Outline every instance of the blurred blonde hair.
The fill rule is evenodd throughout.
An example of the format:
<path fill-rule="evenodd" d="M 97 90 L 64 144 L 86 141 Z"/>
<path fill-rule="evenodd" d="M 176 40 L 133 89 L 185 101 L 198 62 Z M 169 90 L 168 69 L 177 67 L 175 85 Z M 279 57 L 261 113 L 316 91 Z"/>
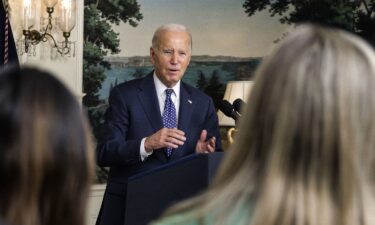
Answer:
<path fill-rule="evenodd" d="M 204 195 L 178 205 L 166 214 L 184 213 L 179 225 L 193 219 L 205 225 L 206 217 L 210 218 L 208 224 L 233 224 L 233 218 L 246 215 L 235 224 L 266 225 L 375 225 L 374 183 L 375 123 L 375 54 L 369 45 L 356 36 L 343 31 L 310 25 L 302 25 L 287 37 L 274 54 L 265 61 L 257 72 L 254 86 L 240 124 L 237 137 L 218 172 L 214 183 Z"/>

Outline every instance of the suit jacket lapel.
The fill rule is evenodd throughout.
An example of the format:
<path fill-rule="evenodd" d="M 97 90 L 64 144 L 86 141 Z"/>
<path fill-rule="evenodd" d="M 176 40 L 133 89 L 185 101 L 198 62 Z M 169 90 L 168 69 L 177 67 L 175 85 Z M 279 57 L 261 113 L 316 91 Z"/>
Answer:
<path fill-rule="evenodd" d="M 178 122 L 178 128 L 186 133 L 188 131 L 190 122 L 191 122 L 191 118 L 192 114 L 195 104 L 192 98 L 191 99 L 191 94 L 187 91 L 182 82 L 181 81 L 180 96 L 180 104 Z M 172 153 L 171 158 L 175 158 L 182 154 L 184 150 L 184 146 L 183 146 L 176 150 L 177 151 L 172 151 Z"/>
<path fill-rule="evenodd" d="M 163 127 L 162 118 L 160 113 L 160 109 L 158 100 L 154 83 L 153 78 L 153 72 L 150 73 L 150 74 L 145 77 L 141 85 L 140 86 L 140 93 L 139 91 L 138 96 L 145 112 L 151 125 L 152 125 L 154 132 L 156 132 L 162 128 Z M 153 155 L 154 153 L 158 159 L 164 162 L 168 161 L 166 156 L 162 150 L 158 150 L 153 152 Z"/>
<path fill-rule="evenodd" d="M 154 130 L 155 132 L 163 127 L 162 120 L 160 113 L 159 105 L 155 87 L 153 80 L 153 76 L 149 74 L 148 76 L 144 78 L 143 82 L 141 84 L 140 89 L 141 89 L 138 95 L 139 98 L 141 103 Z"/>
<path fill-rule="evenodd" d="M 178 116 L 179 120 L 178 128 L 181 130 L 185 131 L 188 129 L 191 117 L 193 111 L 194 105 L 195 104 L 191 97 L 190 93 L 186 90 L 183 83 L 181 81 L 180 96 L 180 101 L 179 118 Z"/>

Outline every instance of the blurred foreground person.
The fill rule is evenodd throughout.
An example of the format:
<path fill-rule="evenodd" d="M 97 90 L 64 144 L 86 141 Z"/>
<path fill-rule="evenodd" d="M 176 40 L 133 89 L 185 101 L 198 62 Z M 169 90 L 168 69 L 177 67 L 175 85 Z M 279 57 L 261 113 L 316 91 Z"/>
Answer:
<path fill-rule="evenodd" d="M 375 142 L 375 55 L 371 47 L 359 38 L 343 31 L 307 25 L 299 27 L 287 37 L 275 53 L 265 61 L 257 72 L 255 83 L 250 97 L 248 106 L 240 123 L 237 139 L 225 159 L 211 188 L 205 194 L 192 200 L 184 202 L 169 210 L 164 218 L 154 224 L 160 225 L 173 224 L 270 225 L 375 225 L 374 188 L 375 169 L 374 164 Z"/>
<path fill-rule="evenodd" d="M 88 132 L 86 119 L 83 115 L 82 110 L 75 98 L 57 79 L 45 72 L 30 68 L 21 69 L 14 68 L 5 70 L 0 75 L 0 210 L 0 217 L 10 225 L 85 225 L 85 220 L 88 194 L 93 171 L 93 152 Z"/>

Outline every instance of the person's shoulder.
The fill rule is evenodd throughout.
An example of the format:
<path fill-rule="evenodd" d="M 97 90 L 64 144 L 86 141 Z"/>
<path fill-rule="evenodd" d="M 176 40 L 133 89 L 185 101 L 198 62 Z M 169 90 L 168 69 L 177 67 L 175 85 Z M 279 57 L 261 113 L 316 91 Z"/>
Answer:
<path fill-rule="evenodd" d="M 206 99 L 210 99 L 210 97 L 205 93 L 199 89 L 191 85 L 184 82 L 181 82 L 181 87 L 184 88 L 185 91 L 191 95 L 198 98 Z"/>
<path fill-rule="evenodd" d="M 134 79 L 132 80 L 126 81 L 117 85 L 116 87 L 120 89 L 135 87 L 139 86 L 139 84 L 141 84 L 143 79 L 145 78 L 136 78 L 138 79 Z"/>
<path fill-rule="evenodd" d="M 139 89 L 146 78 L 148 76 L 141 78 L 139 78 L 127 81 L 124 82 L 119 84 L 112 89 L 115 89 L 117 91 L 122 92 L 120 93 L 127 92 L 131 92 Z"/>

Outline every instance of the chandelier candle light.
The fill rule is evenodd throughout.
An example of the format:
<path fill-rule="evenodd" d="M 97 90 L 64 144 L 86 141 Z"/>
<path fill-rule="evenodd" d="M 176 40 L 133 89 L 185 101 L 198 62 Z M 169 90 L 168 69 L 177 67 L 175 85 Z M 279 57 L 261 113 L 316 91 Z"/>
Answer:
<path fill-rule="evenodd" d="M 35 29 L 36 17 L 36 10 L 37 0 L 23 0 L 23 34 L 25 37 L 25 52 L 27 53 L 30 45 L 36 45 L 40 42 L 47 42 L 49 37 L 53 42 L 53 47 L 62 55 L 69 54 L 70 50 L 70 46 L 68 38 L 70 37 L 70 33 L 73 29 L 75 25 L 76 21 L 76 0 L 43 0 L 43 3 L 46 7 L 46 11 L 48 14 L 48 23 L 45 27 L 41 28 L 41 33 Z M 62 32 L 62 36 L 66 39 L 63 44 L 60 48 L 55 39 L 51 33 L 53 27 L 52 22 L 52 15 L 57 4 L 59 14 L 58 21 L 58 26 Z"/>

